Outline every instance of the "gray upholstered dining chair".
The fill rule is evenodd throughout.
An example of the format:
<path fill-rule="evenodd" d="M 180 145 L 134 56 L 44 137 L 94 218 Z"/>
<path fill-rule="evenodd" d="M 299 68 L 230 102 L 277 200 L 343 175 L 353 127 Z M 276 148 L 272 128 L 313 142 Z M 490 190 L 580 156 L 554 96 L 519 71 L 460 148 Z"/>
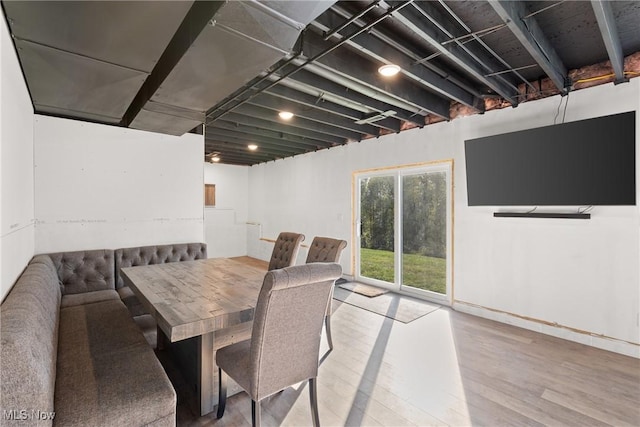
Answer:
<path fill-rule="evenodd" d="M 226 404 L 226 387 L 227 375 L 245 390 L 252 400 L 252 421 L 254 426 L 260 425 L 260 401 L 292 385 L 308 380 L 313 423 L 314 427 L 319 425 L 316 380 L 318 372 L 318 360 L 323 319 L 335 280 L 341 276 L 342 270 L 338 263 L 324 264 L 305 264 L 267 272 L 264 279 L 255 310 L 251 338 L 219 349 L 216 354 L 216 360 L 219 370 L 219 402 L 217 412 L 218 419 L 223 416 Z"/>
<path fill-rule="evenodd" d="M 278 237 L 275 243 L 270 260 L 268 268 L 269 271 L 283 268 L 291 266 L 295 264 L 301 243 L 306 238 L 303 234 L 288 232 L 281 232 Z"/>
<path fill-rule="evenodd" d="M 326 237 L 321 237 L 315 236 L 310 246 L 306 260 L 306 264 L 313 263 L 328 263 L 338 263 L 342 252 L 347 247 L 347 242 L 344 240 L 335 239 Z M 330 298 L 325 317 L 325 327 L 327 335 L 327 340 L 330 350 L 333 350 L 333 345 L 331 331 L 332 297 Z"/>

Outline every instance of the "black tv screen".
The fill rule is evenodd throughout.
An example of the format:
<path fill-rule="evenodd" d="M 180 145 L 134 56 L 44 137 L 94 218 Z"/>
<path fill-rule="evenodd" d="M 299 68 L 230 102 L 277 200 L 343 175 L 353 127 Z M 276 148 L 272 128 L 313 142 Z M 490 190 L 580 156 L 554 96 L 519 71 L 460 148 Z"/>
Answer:
<path fill-rule="evenodd" d="M 464 141 L 465 147 L 468 201 L 468 206 L 541 206 L 636 205 L 635 111 L 619 114 Z"/>

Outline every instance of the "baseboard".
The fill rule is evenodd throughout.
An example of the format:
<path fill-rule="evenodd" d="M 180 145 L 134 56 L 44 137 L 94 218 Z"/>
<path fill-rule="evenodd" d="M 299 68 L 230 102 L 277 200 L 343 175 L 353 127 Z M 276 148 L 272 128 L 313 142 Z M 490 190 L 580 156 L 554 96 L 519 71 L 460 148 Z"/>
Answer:
<path fill-rule="evenodd" d="M 492 309 L 462 301 L 457 300 L 453 303 L 452 308 L 457 311 L 515 326 L 563 339 L 636 358 L 640 359 L 640 344 L 633 343 L 618 339 L 584 331 L 580 331 L 569 327 L 557 324 L 552 324 L 537 319 L 533 319 L 498 310 Z"/>

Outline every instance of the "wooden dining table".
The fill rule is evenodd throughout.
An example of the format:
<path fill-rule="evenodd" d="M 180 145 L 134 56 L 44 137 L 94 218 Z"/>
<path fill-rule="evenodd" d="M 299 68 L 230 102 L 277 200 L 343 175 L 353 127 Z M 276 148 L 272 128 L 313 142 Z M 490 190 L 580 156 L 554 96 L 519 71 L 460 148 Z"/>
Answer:
<path fill-rule="evenodd" d="M 195 383 L 196 404 L 201 416 L 212 412 L 218 397 L 217 382 L 218 370 L 215 361 L 215 351 L 219 348 L 250 337 L 255 306 L 266 271 L 267 270 L 228 258 L 213 258 L 204 260 L 189 261 L 123 268 L 122 277 L 151 315 L 156 319 L 158 327 L 158 344 L 165 340 L 188 382 Z M 239 387 L 229 386 L 229 395 L 239 391 Z"/>

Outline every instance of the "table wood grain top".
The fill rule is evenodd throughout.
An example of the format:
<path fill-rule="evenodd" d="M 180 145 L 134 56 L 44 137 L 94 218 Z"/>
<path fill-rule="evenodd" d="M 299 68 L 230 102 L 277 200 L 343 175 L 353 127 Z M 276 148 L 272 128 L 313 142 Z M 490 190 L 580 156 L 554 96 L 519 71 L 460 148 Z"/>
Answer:
<path fill-rule="evenodd" d="M 266 271 L 225 257 L 204 260 L 188 261 L 123 268 L 122 275 L 125 282 L 133 290 L 147 310 L 156 318 L 158 325 L 169 339 L 173 342 L 201 335 L 252 320 L 258 296 Z"/>

